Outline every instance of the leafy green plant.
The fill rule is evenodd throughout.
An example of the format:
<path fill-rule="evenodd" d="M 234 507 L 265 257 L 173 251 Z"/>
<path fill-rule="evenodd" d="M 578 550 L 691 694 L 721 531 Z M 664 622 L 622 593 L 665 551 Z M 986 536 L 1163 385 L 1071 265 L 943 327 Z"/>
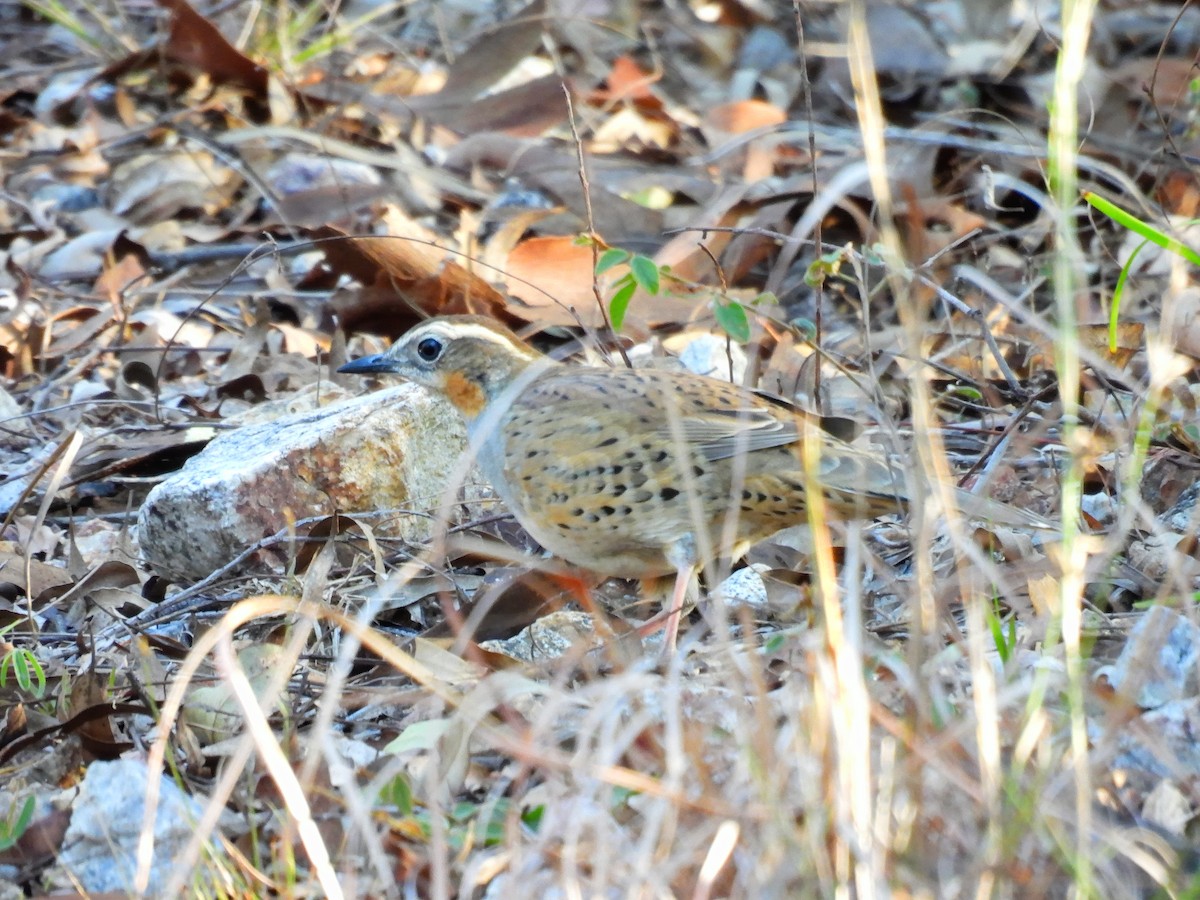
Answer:
<path fill-rule="evenodd" d="M 446 817 L 446 835 L 449 846 L 457 852 L 471 846 L 491 847 L 500 845 L 505 839 L 506 822 L 512 809 L 512 801 L 505 797 L 496 801 L 484 804 L 463 801 L 455 804 Z M 521 820 L 527 826 L 535 829 L 544 810 L 536 808 L 521 815 Z M 423 833 L 427 838 L 432 833 L 427 810 L 418 810 L 414 816 L 420 824 Z"/>
<path fill-rule="evenodd" d="M 745 308 L 741 303 L 734 300 L 725 300 L 715 299 L 713 305 L 713 311 L 718 324 L 729 336 L 742 343 L 749 341 L 750 335 L 749 319 Z M 759 295 L 763 297 L 767 295 Z"/>
<path fill-rule="evenodd" d="M 408 816 L 412 814 L 414 809 L 414 802 L 411 784 L 405 775 L 399 774 L 386 784 L 380 791 L 379 799 L 383 804 L 395 807 L 401 815 Z"/>
<path fill-rule="evenodd" d="M 615 282 L 609 310 L 612 326 L 617 332 L 621 329 L 630 302 L 634 294 L 639 287 L 651 295 L 658 295 L 661 289 L 664 274 L 669 274 L 669 269 L 656 265 L 652 259 L 640 254 L 634 254 L 619 248 L 609 248 L 602 253 L 596 265 L 595 271 L 598 276 L 618 266 L 627 265 L 629 270 Z"/>
<path fill-rule="evenodd" d="M 1110 350 L 1115 352 L 1117 348 L 1119 313 L 1124 287 L 1133 263 L 1139 253 L 1148 243 L 1152 243 L 1179 256 L 1196 266 L 1200 266 L 1200 253 L 1167 234 L 1159 228 L 1137 217 L 1128 211 L 1089 191 L 1084 191 L 1083 198 L 1088 204 L 1126 229 L 1143 237 L 1144 241 L 1135 248 L 1123 265 L 1114 289 L 1109 319 L 1109 336 Z"/>
<path fill-rule="evenodd" d="M 599 276 L 619 266 L 627 266 L 628 270 L 615 281 L 609 308 L 610 321 L 614 330 L 619 331 L 623 325 L 629 304 L 639 288 L 652 296 L 657 296 L 666 291 L 669 282 L 685 283 L 672 273 L 669 266 L 657 264 L 649 257 L 619 248 L 608 248 L 599 256 L 594 273 Z M 749 342 L 751 336 L 749 320 L 746 304 L 713 290 L 711 305 L 717 324 L 732 338 L 741 343 Z M 750 302 L 752 306 L 777 302 L 777 297 L 765 291 Z M 702 287 L 688 283 L 689 288 Z"/>
<path fill-rule="evenodd" d="M 992 636 L 993 643 L 1002 663 L 1007 664 L 1013 657 L 1017 644 L 1017 629 L 1015 616 L 1009 619 L 1007 630 L 1005 629 L 1003 617 L 998 600 L 993 600 L 986 613 L 986 621 Z"/>
<path fill-rule="evenodd" d="M 32 820 L 36 805 L 35 799 L 32 795 L 27 797 L 22 805 L 14 804 L 7 814 L 0 819 L 0 852 L 6 851 L 13 848 L 27 830 Z"/>
<path fill-rule="evenodd" d="M 99 37 L 99 32 L 111 37 L 112 33 L 104 15 L 86 4 L 81 4 L 82 11 L 87 13 L 86 20 L 80 9 L 59 0 L 23 0 L 23 6 L 49 21 L 67 30 L 82 43 L 101 53 L 116 49 L 110 46 L 106 47 Z"/>
<path fill-rule="evenodd" d="M 455 804 L 443 818 L 443 825 L 449 844 L 457 851 L 472 846 L 496 846 L 504 840 L 506 823 L 512 810 L 512 800 L 505 798 L 484 803 L 461 801 Z M 378 799 L 382 805 L 394 808 L 400 819 L 399 828 L 412 837 L 428 839 L 433 833 L 431 816 L 428 810 L 416 802 L 411 784 L 407 776 L 399 774 L 380 789 Z M 522 811 L 520 821 L 527 827 L 537 830 L 545 809 L 541 805 Z"/>
<path fill-rule="evenodd" d="M 840 247 L 817 256 L 808 266 L 805 275 L 805 283 L 811 287 L 821 286 L 827 278 L 838 276 L 849 251 L 847 247 Z"/>
<path fill-rule="evenodd" d="M 1180 256 L 1195 265 L 1200 266 L 1200 253 L 1153 225 L 1135 216 L 1131 213 L 1090 191 L 1085 191 L 1082 196 L 1088 204 L 1127 229 L 1143 237 L 1148 241 Z"/>
<path fill-rule="evenodd" d="M 340 16 L 330 18 L 326 3 L 310 2 L 298 6 L 288 3 L 275 4 L 273 28 L 263 39 L 257 50 L 269 59 L 275 59 L 294 67 L 310 63 L 358 40 L 375 20 L 394 14 L 399 4 L 385 3 L 373 7 L 353 20 Z"/>
<path fill-rule="evenodd" d="M 37 699 L 41 699 L 45 694 L 46 686 L 45 670 L 30 649 L 17 647 L 7 653 L 0 662 L 0 687 L 6 687 L 10 669 L 18 687 L 31 694 Z"/>

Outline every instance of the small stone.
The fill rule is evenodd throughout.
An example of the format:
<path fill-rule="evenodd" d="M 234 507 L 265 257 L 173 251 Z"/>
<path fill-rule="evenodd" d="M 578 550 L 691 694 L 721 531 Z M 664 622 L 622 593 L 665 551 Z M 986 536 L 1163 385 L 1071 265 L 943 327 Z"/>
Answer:
<path fill-rule="evenodd" d="M 486 649 L 526 662 L 537 663 L 562 656 L 581 639 L 594 644 L 599 644 L 591 617 L 585 613 L 563 610 L 542 617 L 510 639 L 502 641 L 487 641 L 481 645 Z"/>
<path fill-rule="evenodd" d="M 754 566 L 748 566 L 733 573 L 718 588 L 728 606 L 732 609 L 744 606 L 754 610 L 762 610 L 767 608 L 768 604 L 767 588 L 760 571 Z"/>

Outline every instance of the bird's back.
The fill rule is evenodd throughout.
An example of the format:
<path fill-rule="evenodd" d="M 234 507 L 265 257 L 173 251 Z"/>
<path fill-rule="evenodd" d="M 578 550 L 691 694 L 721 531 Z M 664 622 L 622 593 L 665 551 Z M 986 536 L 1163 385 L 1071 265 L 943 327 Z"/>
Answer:
<path fill-rule="evenodd" d="M 685 373 L 557 366 L 542 373 L 517 395 L 500 417 L 496 435 L 482 437 L 481 465 L 525 527 L 550 551 L 599 573 L 642 578 L 675 570 L 667 555 L 680 539 L 692 534 L 699 546 L 737 555 L 748 544 L 805 519 L 806 486 L 800 448 L 807 435 L 821 434 L 820 479 L 832 506 L 843 516 L 875 516 L 899 510 L 899 483 L 887 465 L 820 431 L 816 420 L 793 408 L 732 384 Z M 733 547 L 720 542 L 730 516 L 736 518 Z M 697 534 L 696 522 L 703 522 L 706 535 Z"/>

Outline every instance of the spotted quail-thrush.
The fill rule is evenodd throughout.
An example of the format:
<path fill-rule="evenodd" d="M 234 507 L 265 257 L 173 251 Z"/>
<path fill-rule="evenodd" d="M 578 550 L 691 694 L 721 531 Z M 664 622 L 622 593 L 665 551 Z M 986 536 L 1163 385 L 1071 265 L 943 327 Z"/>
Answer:
<path fill-rule="evenodd" d="M 667 646 L 673 648 L 689 583 L 699 565 L 720 556 L 738 557 L 755 542 L 804 519 L 808 480 L 801 453 L 808 439 L 821 440 L 816 475 L 829 508 L 842 517 L 871 518 L 901 509 L 901 480 L 882 460 L 855 449 L 825 429 L 830 424 L 779 399 L 709 377 L 658 370 L 572 366 L 546 358 L 494 321 L 469 315 L 431 319 L 411 329 L 385 353 L 348 362 L 339 372 L 395 374 L 443 394 L 465 418 L 479 466 L 518 521 L 545 549 L 599 575 L 643 579 L 676 575 L 666 626 Z"/>

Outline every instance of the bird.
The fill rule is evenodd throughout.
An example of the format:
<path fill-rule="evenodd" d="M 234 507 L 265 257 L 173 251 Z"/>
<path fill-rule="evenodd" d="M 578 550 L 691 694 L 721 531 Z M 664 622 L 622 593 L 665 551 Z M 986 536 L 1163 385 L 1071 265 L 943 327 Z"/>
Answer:
<path fill-rule="evenodd" d="M 412 327 L 385 352 L 350 361 L 337 370 L 341 373 L 399 376 L 443 396 L 463 417 L 478 466 L 514 517 L 539 544 L 568 563 L 601 576 L 639 579 L 652 591 L 675 579 L 665 615 L 665 653 L 675 651 L 681 613 L 700 567 L 718 558 L 737 559 L 754 543 L 806 518 L 806 498 L 818 482 L 827 508 L 843 518 L 875 518 L 904 509 L 903 479 L 884 457 L 853 447 L 847 440 L 855 426 L 847 419 L 817 416 L 777 397 L 703 375 L 658 369 L 574 365 L 557 361 L 532 348 L 506 327 L 487 317 L 455 315 L 428 319 Z M 805 466 L 804 449 L 808 440 L 819 440 L 819 455 Z"/>

